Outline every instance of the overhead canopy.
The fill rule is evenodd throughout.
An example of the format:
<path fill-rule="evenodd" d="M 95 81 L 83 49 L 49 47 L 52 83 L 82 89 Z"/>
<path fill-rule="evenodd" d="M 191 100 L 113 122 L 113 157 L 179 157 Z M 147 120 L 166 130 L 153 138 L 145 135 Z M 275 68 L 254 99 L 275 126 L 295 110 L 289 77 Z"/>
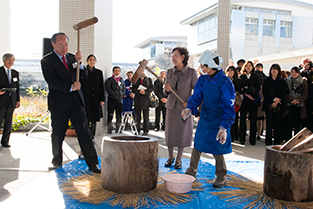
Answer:
<path fill-rule="evenodd" d="M 267 64 L 277 63 L 282 64 L 300 64 L 302 59 L 305 57 L 309 57 L 309 58 L 313 59 L 313 47 L 308 48 L 290 51 L 274 54 L 257 57 L 255 57 L 248 60 L 251 60 L 258 59 L 260 63 Z"/>

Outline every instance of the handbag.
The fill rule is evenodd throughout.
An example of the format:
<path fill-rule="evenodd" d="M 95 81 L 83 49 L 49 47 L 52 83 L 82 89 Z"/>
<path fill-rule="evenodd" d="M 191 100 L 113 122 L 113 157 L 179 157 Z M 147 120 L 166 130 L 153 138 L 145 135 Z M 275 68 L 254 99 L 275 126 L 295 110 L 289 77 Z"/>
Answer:
<path fill-rule="evenodd" d="M 235 106 L 241 106 L 242 104 L 242 97 L 239 92 L 236 91 L 235 100 Z"/>
<path fill-rule="evenodd" d="M 152 108 L 157 108 L 159 105 L 159 98 L 155 95 L 154 91 L 151 91 L 150 95 L 149 96 L 149 106 Z"/>

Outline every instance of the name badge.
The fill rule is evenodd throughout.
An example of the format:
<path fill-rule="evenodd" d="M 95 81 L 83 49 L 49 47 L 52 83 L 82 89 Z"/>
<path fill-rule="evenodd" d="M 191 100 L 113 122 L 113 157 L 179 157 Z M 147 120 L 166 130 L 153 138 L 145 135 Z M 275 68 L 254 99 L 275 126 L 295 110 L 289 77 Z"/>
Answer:
<path fill-rule="evenodd" d="M 13 80 L 13 82 L 17 82 L 18 81 L 17 77 L 14 77 Z"/>
<path fill-rule="evenodd" d="M 77 62 L 73 63 L 72 65 L 74 69 L 77 68 Z"/>

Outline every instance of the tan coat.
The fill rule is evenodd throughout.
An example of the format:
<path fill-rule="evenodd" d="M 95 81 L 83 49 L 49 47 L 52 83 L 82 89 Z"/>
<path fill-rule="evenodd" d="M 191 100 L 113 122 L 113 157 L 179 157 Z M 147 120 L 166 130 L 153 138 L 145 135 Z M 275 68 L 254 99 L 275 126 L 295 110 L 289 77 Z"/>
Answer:
<path fill-rule="evenodd" d="M 181 116 L 181 111 L 184 109 L 181 102 L 175 95 L 170 92 L 167 93 L 164 88 L 164 93 L 168 95 L 167 101 L 165 107 L 167 108 L 165 132 L 165 137 L 167 146 L 174 147 L 184 147 L 191 146 L 193 130 L 193 117 L 183 120 Z M 185 102 L 187 102 L 198 79 L 196 70 L 187 66 L 179 72 L 176 68 L 172 68 L 167 71 L 167 76 L 166 81 L 172 88 L 182 99 Z"/>

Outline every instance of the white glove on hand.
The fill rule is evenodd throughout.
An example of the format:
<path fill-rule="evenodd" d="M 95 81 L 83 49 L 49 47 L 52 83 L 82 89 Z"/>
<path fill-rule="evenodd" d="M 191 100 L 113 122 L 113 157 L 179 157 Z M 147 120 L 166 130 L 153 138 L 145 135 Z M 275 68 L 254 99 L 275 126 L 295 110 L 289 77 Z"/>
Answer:
<path fill-rule="evenodd" d="M 217 142 L 220 138 L 220 142 L 222 145 L 226 142 L 227 132 L 227 131 L 224 127 L 220 126 L 219 129 L 217 136 L 216 137 Z"/>
<path fill-rule="evenodd" d="M 186 120 L 191 114 L 191 109 L 187 108 L 183 110 L 182 109 L 181 115 L 184 120 Z"/>

